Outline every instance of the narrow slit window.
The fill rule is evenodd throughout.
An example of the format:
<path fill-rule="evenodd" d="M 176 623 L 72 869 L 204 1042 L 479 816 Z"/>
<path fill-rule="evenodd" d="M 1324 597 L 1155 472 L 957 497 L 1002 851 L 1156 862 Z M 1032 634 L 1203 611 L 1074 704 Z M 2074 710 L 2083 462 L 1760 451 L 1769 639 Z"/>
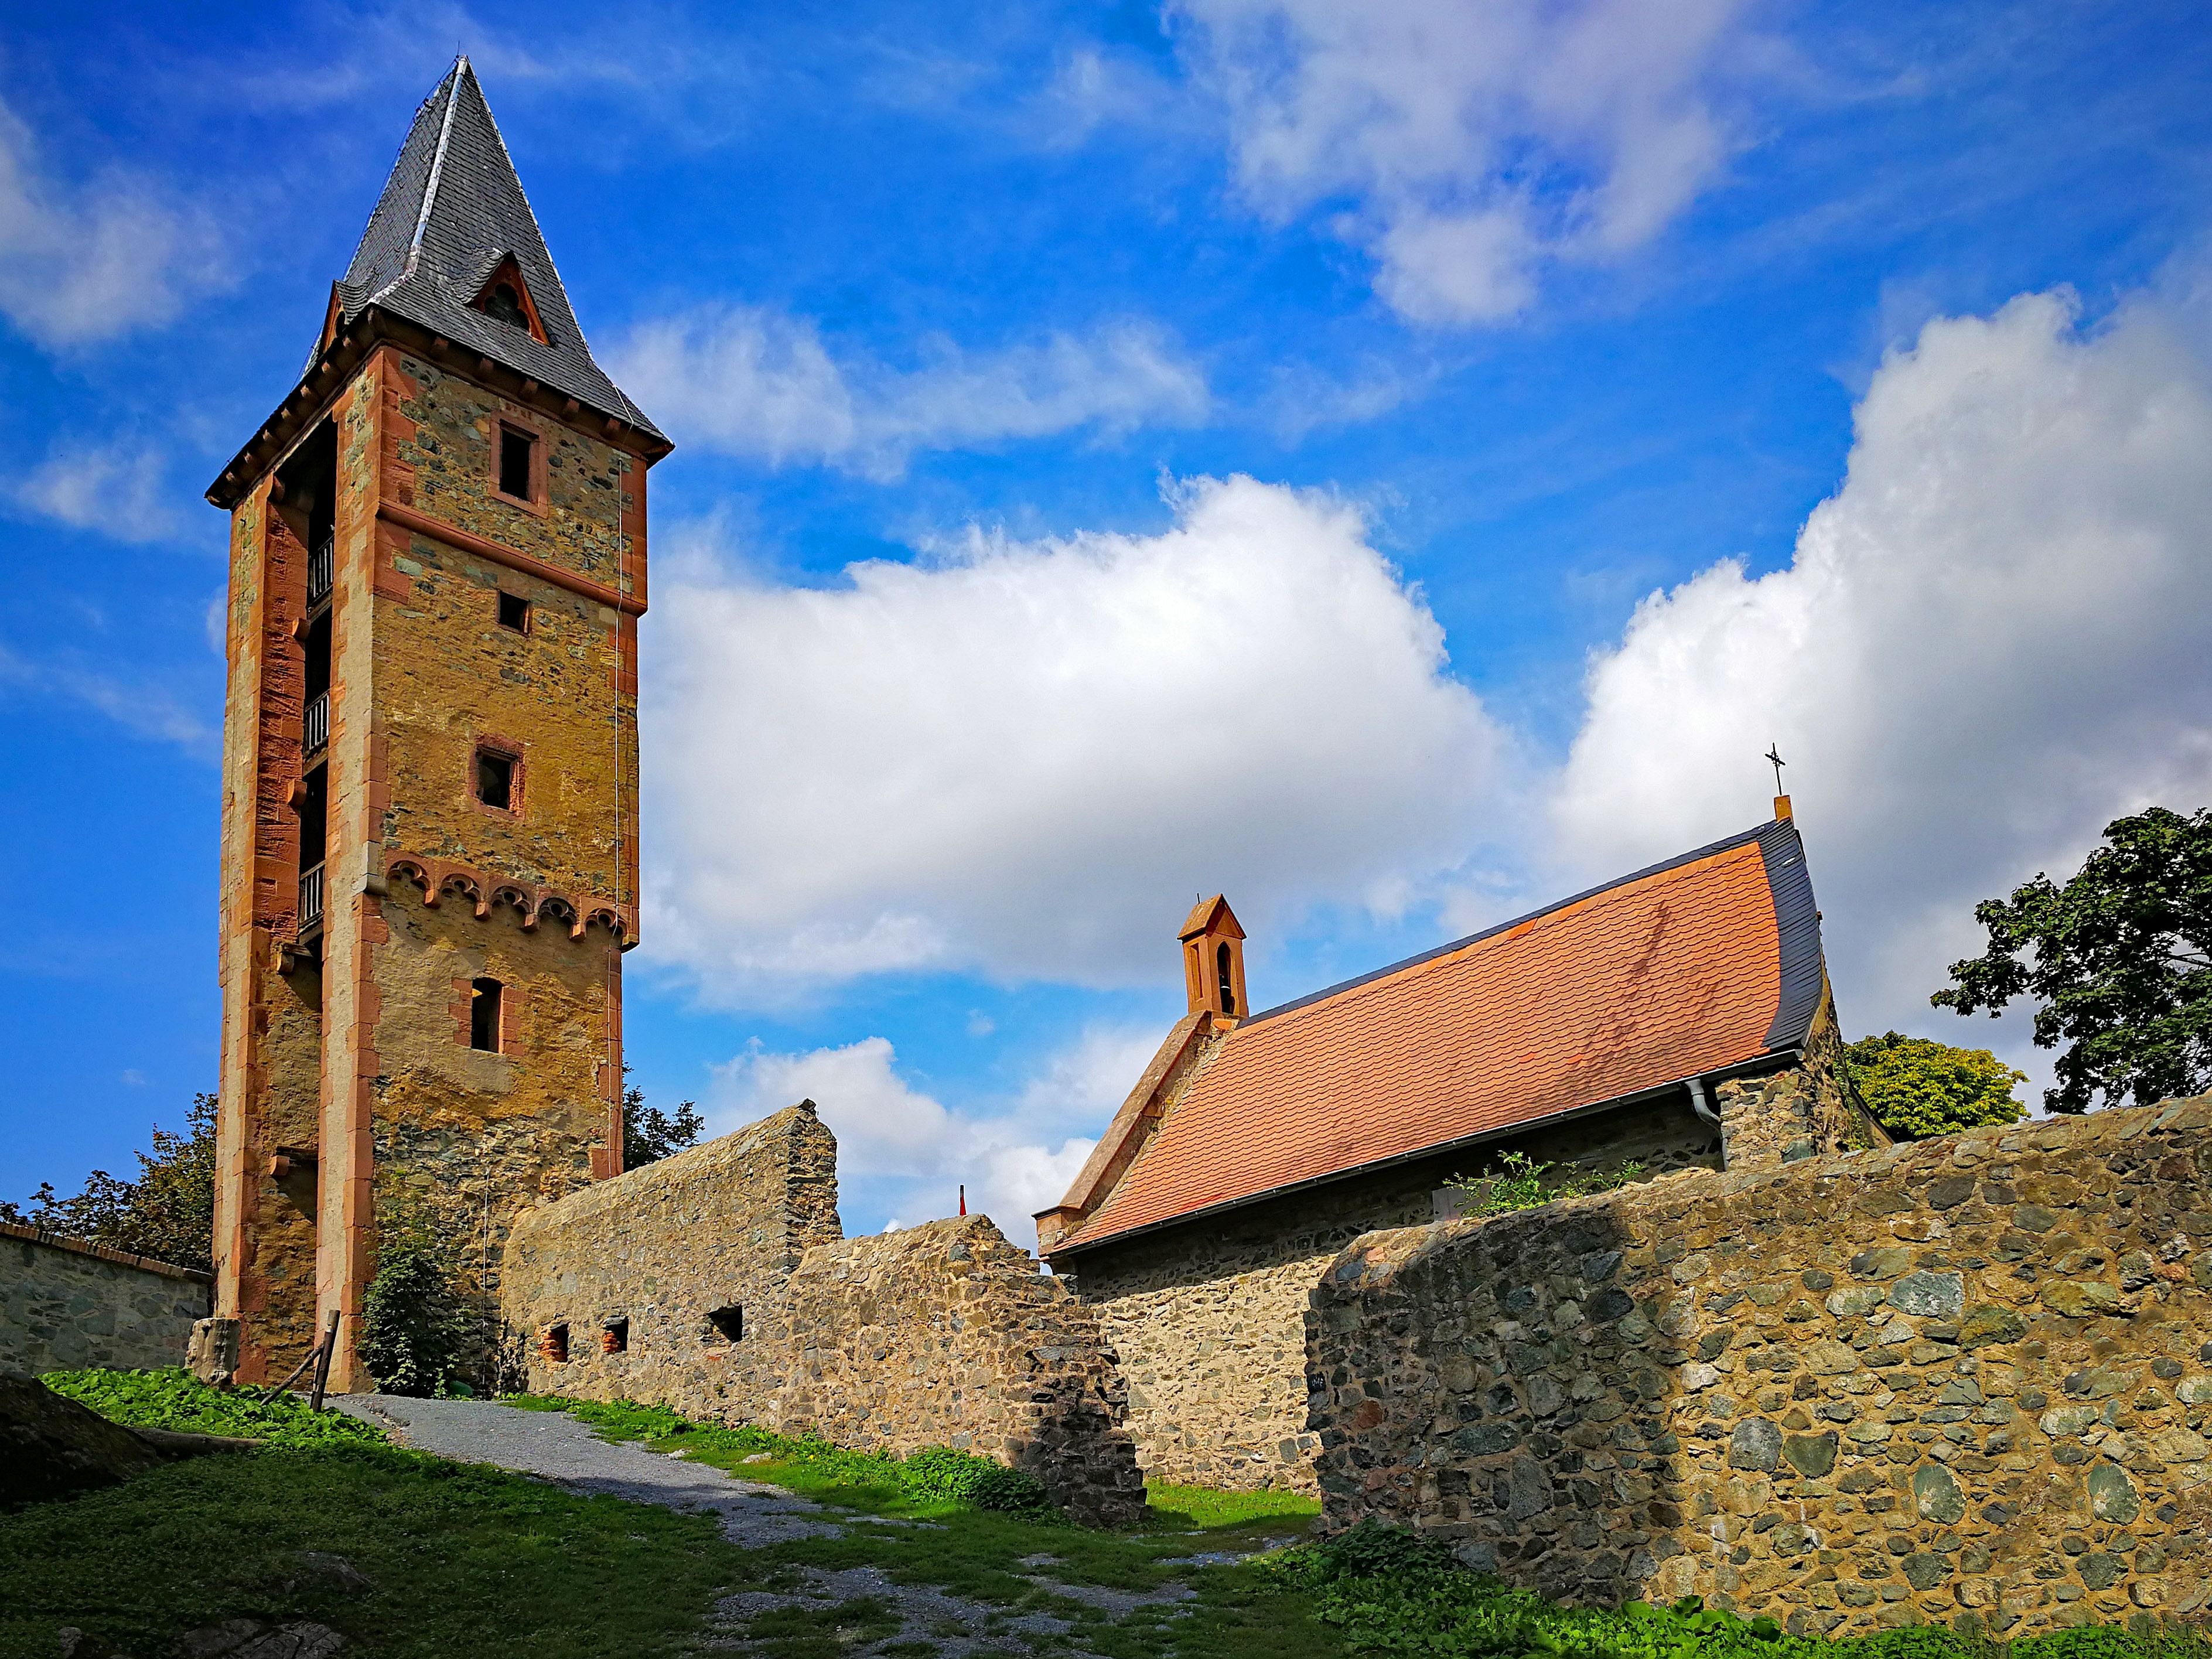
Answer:
<path fill-rule="evenodd" d="M 707 1316 L 709 1324 L 724 1340 L 733 1343 L 741 1340 L 744 1332 L 742 1307 L 737 1304 L 714 1309 Z"/>
<path fill-rule="evenodd" d="M 569 1328 L 566 1322 L 553 1324 L 545 1332 L 541 1340 L 541 1352 L 544 1358 L 553 1364 L 566 1364 L 569 1357 Z"/>
<path fill-rule="evenodd" d="M 479 749 L 476 757 L 476 791 L 477 799 L 483 805 L 501 811 L 514 811 L 515 757 L 493 750 Z"/>
<path fill-rule="evenodd" d="M 498 623 L 501 627 L 520 632 L 528 633 L 530 616 L 530 604 L 526 599 L 501 591 L 498 595 Z"/>
<path fill-rule="evenodd" d="M 1232 981 L 1232 957 L 1230 945 L 1224 942 L 1217 945 L 1216 958 L 1220 1000 L 1224 1014 L 1234 1017 L 1237 1012 Z"/>
<path fill-rule="evenodd" d="M 483 976 L 472 981 L 470 1009 L 471 1047 L 486 1052 L 500 1052 L 502 986 L 497 980 Z"/>
<path fill-rule="evenodd" d="M 610 1355 L 625 1352 L 628 1349 L 629 1324 L 626 1317 L 618 1317 L 607 1322 L 602 1329 L 602 1352 Z"/>
<path fill-rule="evenodd" d="M 525 501 L 533 500 L 532 483 L 533 454 L 536 441 L 531 434 L 502 424 L 499 428 L 498 486 L 501 494 Z"/>

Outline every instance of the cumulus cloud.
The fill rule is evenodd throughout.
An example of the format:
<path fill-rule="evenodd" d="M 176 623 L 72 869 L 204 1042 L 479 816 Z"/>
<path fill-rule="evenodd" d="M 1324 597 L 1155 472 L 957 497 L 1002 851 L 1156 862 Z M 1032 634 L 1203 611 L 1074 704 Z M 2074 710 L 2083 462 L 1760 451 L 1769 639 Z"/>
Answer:
<path fill-rule="evenodd" d="M 73 188 L 40 173 L 34 137 L 21 118 L 0 104 L 0 312 L 42 346 L 67 346 L 103 339 L 166 321 L 179 311 L 188 296 L 221 279 L 213 228 L 203 216 L 163 201 L 150 185 L 115 173 Z"/>
<path fill-rule="evenodd" d="M 865 562 L 823 591 L 698 581 L 663 592 L 646 696 L 653 863 L 647 879 L 656 955 L 682 963 L 714 990 L 764 995 L 796 982 L 896 969 L 941 969 L 1097 985 L 1157 979 L 1187 895 L 1231 885 L 1248 924 L 1263 927 L 1310 902 L 1398 905 L 1409 888 L 1465 858 L 1507 773 L 1508 748 L 1476 696 L 1448 674 L 1442 631 L 1419 594 L 1370 546 L 1361 512 L 1339 498 L 1237 478 L 1195 481 L 1172 492 L 1175 522 L 1163 532 L 1023 542 L 981 534 L 916 563 Z"/>
<path fill-rule="evenodd" d="M 50 519 L 129 543 L 161 539 L 175 527 L 175 520 L 163 490 L 161 459 L 156 452 L 141 446 L 59 448 L 30 473 L 15 492 L 20 504 Z"/>
<path fill-rule="evenodd" d="M 637 326 L 613 353 L 617 377 L 687 442 L 777 465 L 822 464 L 883 478 L 897 477 L 915 452 L 972 447 L 1084 430 L 1110 436 L 1152 423 L 1187 424 L 1203 419 L 1210 404 L 1206 377 L 1163 330 L 1144 320 L 1121 319 L 1081 336 L 1063 332 L 986 352 L 969 352 L 941 335 L 923 340 L 917 367 L 900 370 L 859 351 L 834 355 L 813 323 L 764 306 L 711 305 Z"/>
<path fill-rule="evenodd" d="M 1936 1020 L 1925 1004 L 1948 963 L 1978 948 L 1970 907 L 2040 870 L 2070 872 L 2110 818 L 2154 801 L 2189 810 L 2212 798 L 2212 657 L 2204 648 L 2212 592 L 2212 386 L 2202 309 L 2143 296 L 2094 330 L 2081 327 L 2070 295 L 2020 297 L 1990 316 L 1936 319 L 1883 362 L 1861 401 L 1845 483 L 1808 517 L 1789 567 L 1754 579 L 1729 560 L 1641 605 L 1621 641 L 1590 665 L 1588 716 L 1558 784 L 1553 819 L 1559 843 L 1586 872 L 1622 868 L 1742 826 L 1768 742 L 1778 738 L 1827 917 L 1825 933 L 1846 1021 L 1861 1029 L 1897 1022 L 1984 1042 L 1990 1027 Z"/>
<path fill-rule="evenodd" d="M 850 1231 L 871 1231 L 891 1220 L 917 1221 L 954 1213 L 963 1186 L 970 1211 L 986 1213 L 1018 1244 L 1034 1245 L 1031 1214 L 1059 1199 L 1096 1142 L 1067 1128 L 1103 1123 L 1150 1058 L 1157 1034 L 1093 1029 L 1047 1061 L 1013 1098 L 951 1109 L 901 1074 L 893 1045 L 882 1036 L 801 1053 L 771 1052 L 757 1044 L 717 1070 L 709 1104 L 710 1127 L 721 1133 L 808 1097 L 838 1139 L 842 1206 Z"/>
<path fill-rule="evenodd" d="M 1376 262 L 1376 292 L 1407 318 L 1448 325 L 1498 322 L 1526 308 L 1548 264 L 1610 258 L 1656 236 L 1714 175 L 1733 144 L 1716 83 L 1744 0 L 1688 0 L 1659 7 L 1632 0 L 1409 0 L 1383 7 L 1345 6 L 1332 0 L 1177 0 L 1173 8 L 1194 72 L 1225 109 L 1239 187 L 1257 209 L 1282 220 L 1321 207 L 1336 232 L 1365 248 Z"/>

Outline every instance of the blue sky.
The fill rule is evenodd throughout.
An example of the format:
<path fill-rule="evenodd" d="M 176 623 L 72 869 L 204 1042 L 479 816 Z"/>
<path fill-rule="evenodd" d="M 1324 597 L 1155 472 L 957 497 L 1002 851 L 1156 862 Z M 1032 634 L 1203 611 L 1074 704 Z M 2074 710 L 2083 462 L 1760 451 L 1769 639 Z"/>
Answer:
<path fill-rule="evenodd" d="M 198 492 L 291 380 L 408 123 L 459 48 L 472 57 L 598 357 L 678 443 L 653 476 L 654 610 L 643 624 L 648 935 L 629 960 L 629 1054 L 652 1100 L 700 1099 L 720 1127 L 811 1092 L 843 1140 L 848 1227 L 945 1212 L 962 1181 L 1023 1238 L 1181 1006 L 1172 932 L 1197 889 L 1226 890 L 1250 929 L 1254 996 L 1278 1001 L 1764 817 L 1778 739 L 1809 848 L 1845 1025 L 1989 1040 L 2035 1071 L 2016 1021 L 1964 1026 L 1924 1001 L 1974 939 L 1972 902 L 2075 860 L 2117 812 L 2212 798 L 2212 677 L 2200 645 L 2212 574 L 2212 314 L 2204 240 L 2212 161 L 2212 36 L 2192 5 L 1782 5 L 1188 0 L 1187 4 L 646 8 L 99 8 L 10 21 L 0 34 L 0 842 L 15 889 L 0 967 L 0 1030 L 13 1057 L 0 1194 L 115 1167 L 216 1077 L 215 908 L 223 521 Z"/>

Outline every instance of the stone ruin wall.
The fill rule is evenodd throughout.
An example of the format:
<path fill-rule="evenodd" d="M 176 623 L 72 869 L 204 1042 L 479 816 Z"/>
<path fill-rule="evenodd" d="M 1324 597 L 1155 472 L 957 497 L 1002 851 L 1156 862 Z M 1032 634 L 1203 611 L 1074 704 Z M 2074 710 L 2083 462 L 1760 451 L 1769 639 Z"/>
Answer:
<path fill-rule="evenodd" d="M 1462 1561 L 1555 1596 L 1595 1604 L 1691 1595 L 1811 1634 L 1933 1621 L 2010 1636 L 2084 1620 L 2203 1613 L 2212 1593 L 2212 1097 L 1797 1162 L 1768 1172 L 1694 1173 L 1517 1214 L 1370 1235 L 1347 1249 L 1312 1295 L 1308 1367 L 1328 1525 L 1378 1516 L 1450 1542 Z"/>
<path fill-rule="evenodd" d="M 839 1241 L 835 1139 L 808 1103 L 792 1108 L 722 1138 L 522 1212 L 508 1234 L 499 1273 L 501 1312 L 531 1390 L 595 1399 L 656 1402 L 702 1421 L 750 1422 L 781 1430 L 780 1406 L 791 1334 L 784 1312 L 784 1288 L 809 1247 Z M 742 1334 L 733 1341 L 708 1316 L 733 1307 Z M 627 1321 L 625 1350 L 608 1352 L 605 1334 L 614 1321 Z M 548 1333 L 566 1327 L 568 1358 L 556 1360 Z"/>
<path fill-rule="evenodd" d="M 1034 1256 L 1007 1242 L 987 1216 L 969 1215 L 808 1250 L 790 1284 L 789 1310 L 794 1344 L 782 1399 L 782 1423 L 845 1445 L 902 1454 L 937 1443 L 990 1457 L 1037 1476 L 1062 1506 L 1087 1520 L 1133 1523 L 1145 1510 L 1143 1477 L 1126 1426 L 1126 1386 L 1095 1316 L 1066 1285 L 1040 1273 Z"/>
<path fill-rule="evenodd" d="M 1635 1159 L 1656 1170 L 1717 1164 L 1720 1139 L 1679 1095 L 1469 1151 L 1320 1188 L 1074 1257 L 1071 1277 L 1084 1303 L 1094 1310 L 1127 1379 L 1129 1427 L 1148 1478 L 1239 1490 L 1278 1487 L 1314 1492 L 1319 1438 L 1308 1426 L 1304 1315 L 1311 1289 L 1344 1247 L 1364 1232 L 1429 1220 L 1443 1184 L 1509 1149 L 1559 1166 L 1608 1167 Z"/>
<path fill-rule="evenodd" d="M 525 1212 L 509 1232 L 500 1276 L 502 1311 L 532 1391 L 665 1405 L 697 1420 L 817 1434 L 842 1445 L 903 1455 L 932 1444 L 951 1444 L 1033 1473 L 1070 1513 L 1099 1523 L 1133 1521 L 1145 1502 L 1115 1361 L 1091 1314 L 980 1215 L 846 1241 L 836 1212 L 836 1141 L 807 1102 L 726 1137 Z M 548 1333 L 566 1327 L 567 1359 L 556 1359 Z M 605 1339 L 616 1321 L 623 1322 L 621 1352 Z"/>

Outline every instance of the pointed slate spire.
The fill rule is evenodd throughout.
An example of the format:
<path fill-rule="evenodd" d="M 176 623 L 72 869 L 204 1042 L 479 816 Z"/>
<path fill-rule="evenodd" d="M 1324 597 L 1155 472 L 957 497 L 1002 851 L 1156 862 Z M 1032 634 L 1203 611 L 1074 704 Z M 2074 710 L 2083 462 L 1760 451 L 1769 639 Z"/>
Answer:
<path fill-rule="evenodd" d="M 486 356 L 659 437 L 659 430 L 596 365 L 471 66 L 463 56 L 419 111 L 337 292 L 339 311 L 349 324 L 373 306 L 406 318 L 473 354 Z M 546 338 L 473 307 L 489 278 L 512 258 Z"/>

